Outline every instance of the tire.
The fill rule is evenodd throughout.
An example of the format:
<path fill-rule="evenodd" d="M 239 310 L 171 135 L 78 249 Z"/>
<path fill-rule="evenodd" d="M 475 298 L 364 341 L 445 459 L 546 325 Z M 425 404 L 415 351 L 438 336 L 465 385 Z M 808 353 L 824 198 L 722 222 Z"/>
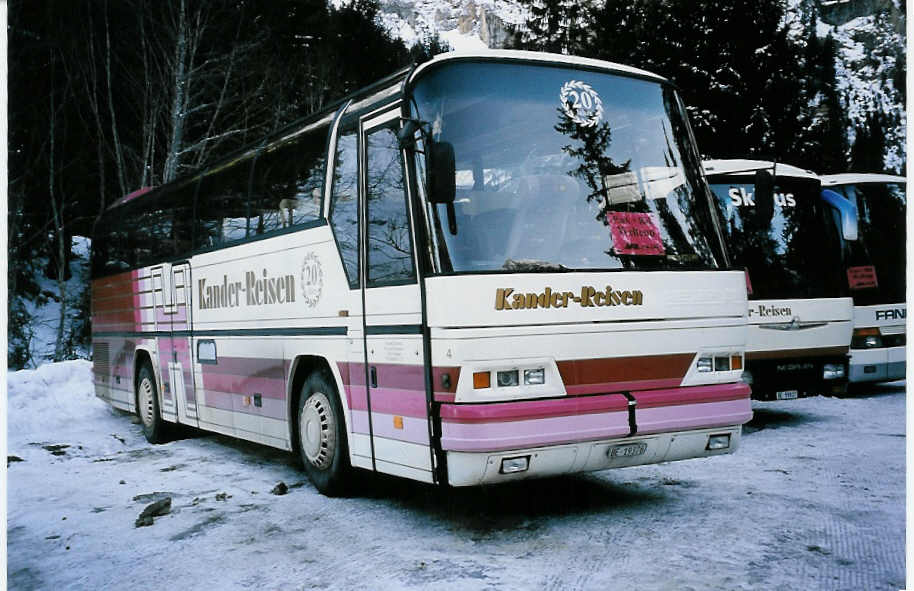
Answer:
<path fill-rule="evenodd" d="M 158 395 L 154 373 L 149 363 L 144 363 L 140 369 L 138 375 L 136 388 L 137 414 L 140 419 L 146 439 L 153 444 L 163 443 L 166 439 L 166 427 L 159 410 Z"/>
<path fill-rule="evenodd" d="M 344 418 L 336 390 L 325 374 L 315 371 L 306 380 L 301 389 L 296 417 L 298 449 L 305 472 L 318 491 L 327 496 L 340 496 L 348 491 L 350 471 L 349 455 Z"/>

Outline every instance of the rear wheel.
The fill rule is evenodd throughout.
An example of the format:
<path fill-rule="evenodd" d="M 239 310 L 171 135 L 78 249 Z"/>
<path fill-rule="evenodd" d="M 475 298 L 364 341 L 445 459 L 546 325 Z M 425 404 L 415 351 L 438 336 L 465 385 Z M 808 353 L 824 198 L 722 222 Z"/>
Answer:
<path fill-rule="evenodd" d="M 158 402 L 157 389 L 153 370 L 148 363 L 144 363 L 139 372 L 137 382 L 137 412 L 143 426 L 144 435 L 149 442 L 154 444 L 161 443 L 165 440 L 165 434 L 166 426 L 160 415 Z"/>
<path fill-rule="evenodd" d="M 328 496 L 337 496 L 346 493 L 350 468 L 344 419 L 336 389 L 322 373 L 315 372 L 310 375 L 303 385 L 299 399 L 297 418 L 297 428 L 299 452 L 306 473 L 318 491 Z"/>

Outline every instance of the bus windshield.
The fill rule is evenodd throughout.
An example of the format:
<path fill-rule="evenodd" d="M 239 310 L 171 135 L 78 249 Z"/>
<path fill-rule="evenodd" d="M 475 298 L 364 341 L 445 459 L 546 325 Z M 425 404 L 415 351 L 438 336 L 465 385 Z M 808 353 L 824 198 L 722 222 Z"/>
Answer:
<path fill-rule="evenodd" d="M 733 264 L 747 269 L 751 299 L 839 297 L 847 293 L 843 276 L 839 239 L 826 206 L 820 199 L 820 184 L 819 180 L 791 177 L 776 177 L 774 200 L 766 206 L 756 202 L 753 176 L 710 175 L 708 180 L 718 203 Z"/>
<path fill-rule="evenodd" d="M 429 123 L 434 140 L 451 143 L 455 149 L 457 190 L 452 221 L 444 204 L 428 205 L 428 219 L 438 268 L 445 273 L 639 269 L 710 269 L 721 265 L 722 251 L 683 106 L 672 88 L 656 81 L 571 68 L 508 63 L 462 62 L 432 70 L 419 79 L 412 97 L 413 116 Z"/>
<path fill-rule="evenodd" d="M 867 305 L 901 302 L 905 301 L 905 217 L 906 197 L 904 185 L 895 183 L 867 183 L 854 185 L 852 191 L 846 191 L 858 208 L 859 240 L 848 243 L 850 252 L 849 266 L 874 266 L 876 275 L 876 286 L 851 291 L 857 305 Z"/>

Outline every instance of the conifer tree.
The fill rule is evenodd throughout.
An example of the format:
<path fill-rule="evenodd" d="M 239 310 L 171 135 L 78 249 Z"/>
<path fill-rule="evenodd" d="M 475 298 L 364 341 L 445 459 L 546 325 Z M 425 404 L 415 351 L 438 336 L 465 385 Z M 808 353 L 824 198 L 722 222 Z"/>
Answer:
<path fill-rule="evenodd" d="M 885 171 L 884 157 L 886 146 L 886 136 L 882 117 L 877 113 L 869 113 L 866 118 L 864 125 L 855 127 L 855 139 L 851 148 L 850 161 L 850 168 L 851 172 L 874 173 Z"/>
<path fill-rule="evenodd" d="M 589 18 L 593 10 L 590 0 L 522 0 L 521 4 L 526 5 L 530 15 L 524 27 L 513 30 L 513 35 L 508 44 L 512 48 L 576 55 L 584 55 L 587 51 L 591 36 L 588 31 Z"/>

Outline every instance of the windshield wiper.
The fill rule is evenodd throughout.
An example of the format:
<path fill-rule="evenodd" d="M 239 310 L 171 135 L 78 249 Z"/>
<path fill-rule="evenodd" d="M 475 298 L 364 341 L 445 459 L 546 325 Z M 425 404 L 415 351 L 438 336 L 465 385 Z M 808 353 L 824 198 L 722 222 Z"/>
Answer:
<path fill-rule="evenodd" d="M 569 271 L 569 268 L 557 263 L 527 259 L 516 260 L 508 258 L 503 265 L 502 269 L 510 271 L 528 272 L 537 271 Z"/>

